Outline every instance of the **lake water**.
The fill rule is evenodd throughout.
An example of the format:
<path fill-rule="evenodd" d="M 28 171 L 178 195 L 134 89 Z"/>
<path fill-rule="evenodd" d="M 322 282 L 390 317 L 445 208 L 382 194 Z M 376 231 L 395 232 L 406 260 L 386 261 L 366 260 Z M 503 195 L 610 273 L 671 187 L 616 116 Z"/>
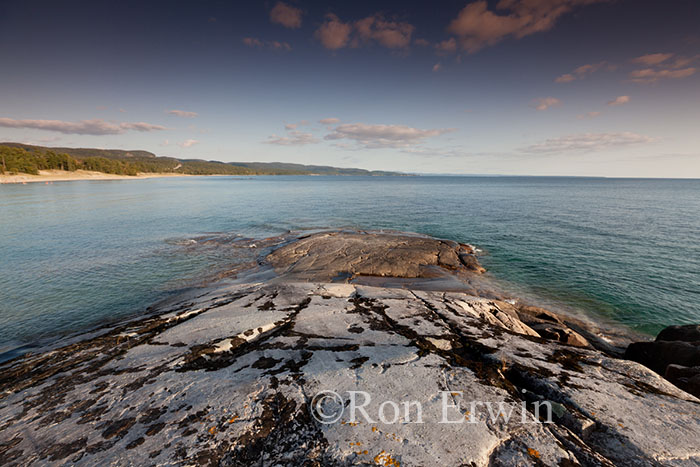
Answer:
<path fill-rule="evenodd" d="M 169 293 L 223 268 L 234 259 L 214 248 L 195 250 L 186 247 L 193 238 L 213 232 L 260 238 L 298 229 L 344 227 L 414 231 L 476 245 L 487 253 L 481 260 L 493 277 L 514 291 L 581 314 L 613 320 L 641 332 L 654 333 L 667 324 L 700 323 L 700 180 L 654 180 L 516 177 L 202 177 L 115 181 L 90 181 L 0 186 L 0 352 L 23 348 L 143 312 L 146 307 Z"/>

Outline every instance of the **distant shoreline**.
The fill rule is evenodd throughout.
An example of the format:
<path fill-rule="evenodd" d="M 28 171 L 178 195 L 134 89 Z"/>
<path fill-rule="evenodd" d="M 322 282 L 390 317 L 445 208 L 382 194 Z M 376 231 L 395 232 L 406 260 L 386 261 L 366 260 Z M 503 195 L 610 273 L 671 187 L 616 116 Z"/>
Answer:
<path fill-rule="evenodd" d="M 194 176 L 188 174 L 166 173 L 140 173 L 134 176 L 126 175 L 109 174 L 100 172 L 80 170 L 74 171 L 50 170 L 40 170 L 39 175 L 27 174 L 20 174 L 10 175 L 4 174 L 0 175 L 0 184 L 19 184 L 28 183 L 64 181 L 99 180 L 127 180 L 170 177 L 181 177 Z"/>

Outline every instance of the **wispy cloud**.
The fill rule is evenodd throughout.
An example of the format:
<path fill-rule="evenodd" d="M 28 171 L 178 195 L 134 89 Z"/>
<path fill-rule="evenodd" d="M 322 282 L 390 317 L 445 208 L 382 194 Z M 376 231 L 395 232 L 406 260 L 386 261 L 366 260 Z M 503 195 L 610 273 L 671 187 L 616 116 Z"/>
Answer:
<path fill-rule="evenodd" d="M 486 46 L 493 45 L 509 37 L 519 39 L 535 33 L 546 31 L 552 28 L 560 17 L 577 7 L 609 0 L 501 0 L 495 4 L 495 10 L 490 10 L 487 1 L 483 0 L 467 4 L 459 13 L 457 17 L 449 24 L 448 31 L 457 37 L 462 48 L 472 54 Z"/>
<path fill-rule="evenodd" d="M 274 50 L 289 51 L 293 49 L 287 42 L 273 41 L 264 41 L 257 38 L 249 37 L 243 38 L 243 42 L 246 46 L 255 48 L 264 49 Z"/>
<path fill-rule="evenodd" d="M 432 67 L 432 70 L 433 72 L 437 72 L 441 70 L 442 66 L 441 63 L 437 63 Z"/>
<path fill-rule="evenodd" d="M 168 114 L 180 117 L 187 118 L 193 118 L 198 116 L 198 113 L 190 111 L 176 110 L 170 110 L 165 112 L 169 113 Z"/>
<path fill-rule="evenodd" d="M 648 84 L 655 83 L 663 79 L 679 79 L 686 78 L 693 75 L 697 70 L 693 67 L 687 67 L 689 68 L 675 69 L 670 69 L 666 68 L 662 69 L 655 69 L 649 68 L 631 71 L 629 75 L 630 81 L 642 84 Z"/>
<path fill-rule="evenodd" d="M 275 5 L 270 12 L 270 19 L 272 23 L 276 23 L 288 28 L 295 29 L 301 27 L 302 23 L 302 10 L 298 8 L 289 5 L 283 2 L 279 1 Z"/>
<path fill-rule="evenodd" d="M 607 102 L 608 107 L 609 106 L 617 106 L 626 104 L 630 102 L 630 97 L 625 95 L 626 96 L 619 96 L 612 100 Z"/>
<path fill-rule="evenodd" d="M 200 143 L 198 140 L 192 139 L 188 139 L 180 143 L 178 143 L 179 146 L 183 148 L 188 148 Z"/>
<path fill-rule="evenodd" d="M 297 130 L 293 130 L 288 133 L 288 136 L 271 135 L 265 143 L 270 144 L 286 146 L 296 146 L 319 143 L 319 140 L 313 134 L 301 132 Z"/>
<path fill-rule="evenodd" d="M 592 111 L 577 116 L 578 119 L 584 119 L 593 118 L 597 117 L 601 115 L 601 112 L 597 111 Z"/>
<path fill-rule="evenodd" d="M 652 143 L 657 140 L 651 137 L 631 132 L 624 132 L 620 133 L 591 133 L 572 135 L 549 139 L 522 149 L 523 152 L 536 154 L 542 153 L 591 152 L 618 147 L 622 147 L 643 144 Z"/>
<path fill-rule="evenodd" d="M 555 79 L 555 83 L 566 83 L 581 79 L 602 69 L 612 70 L 616 67 L 606 61 L 602 61 L 597 63 L 587 64 L 575 68 L 572 72 L 561 75 Z"/>
<path fill-rule="evenodd" d="M 319 119 L 319 123 L 326 125 L 330 125 L 339 123 L 340 121 L 340 119 L 336 118 L 325 118 L 320 120 Z"/>
<path fill-rule="evenodd" d="M 651 54 L 642 55 L 631 60 L 632 63 L 636 63 L 641 64 L 648 66 L 652 66 L 657 65 L 671 58 L 675 54 L 669 53 L 655 53 Z"/>
<path fill-rule="evenodd" d="M 454 128 L 432 129 L 422 129 L 399 125 L 353 123 L 339 125 L 332 132 L 325 136 L 325 140 L 348 140 L 366 148 L 404 148 L 420 144 L 427 138 L 439 136 L 446 133 L 454 131 Z"/>
<path fill-rule="evenodd" d="M 122 134 L 128 131 L 134 131 L 145 132 L 167 130 L 164 126 L 141 122 L 108 122 L 100 119 L 84 120 L 77 122 L 72 122 L 57 120 L 37 120 L 27 119 L 19 120 L 8 118 L 0 118 L 0 127 L 24 129 L 35 129 L 59 132 L 67 134 L 96 135 L 107 135 Z"/>
<path fill-rule="evenodd" d="M 552 97 L 545 97 L 543 98 L 539 98 L 532 101 L 532 105 L 539 111 L 544 111 L 554 106 L 562 105 L 559 99 Z"/>
<path fill-rule="evenodd" d="M 336 15 L 328 13 L 323 24 L 317 29 L 315 36 L 326 49 L 335 50 L 347 47 L 358 47 L 365 44 L 375 43 L 390 49 L 398 49 L 407 48 L 411 43 L 411 37 L 415 27 L 409 23 L 387 20 L 379 13 L 354 22 L 344 22 Z"/>

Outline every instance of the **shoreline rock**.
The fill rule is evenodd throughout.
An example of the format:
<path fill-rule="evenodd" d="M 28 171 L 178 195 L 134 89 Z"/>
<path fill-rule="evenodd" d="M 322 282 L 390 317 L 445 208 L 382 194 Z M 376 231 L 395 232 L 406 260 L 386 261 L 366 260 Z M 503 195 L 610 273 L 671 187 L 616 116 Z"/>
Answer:
<path fill-rule="evenodd" d="M 625 353 L 625 358 L 642 364 L 663 376 L 678 387 L 700 398 L 700 325 L 668 326 L 661 331 L 653 342 L 636 342 L 629 345 Z"/>
<path fill-rule="evenodd" d="M 613 357 L 593 347 L 594 339 L 568 327 L 569 320 L 541 309 L 512 305 L 494 296 L 479 296 L 478 272 L 458 257 L 468 251 L 464 245 L 412 235 L 357 232 L 325 232 L 282 243 L 253 269 L 162 303 L 158 314 L 126 322 L 90 339 L 0 365 L 0 458 L 8 465 L 388 465 L 696 465 L 700 460 L 700 401 L 638 363 Z M 347 410 L 333 423 L 322 423 L 317 417 L 332 408 L 349 408 L 355 390 L 371 395 L 365 408 L 371 419 L 350 419 Z M 399 422 L 379 418 L 381 411 L 393 407 L 387 401 L 399 404 L 414 401 L 422 407 L 423 423 L 414 423 L 401 412 Z M 545 402 L 551 405 L 551 423 L 538 422 L 536 408 Z M 318 401 L 321 391 L 334 391 L 340 398 L 336 405 Z M 445 402 L 455 409 L 449 415 L 461 423 L 441 423 Z"/>

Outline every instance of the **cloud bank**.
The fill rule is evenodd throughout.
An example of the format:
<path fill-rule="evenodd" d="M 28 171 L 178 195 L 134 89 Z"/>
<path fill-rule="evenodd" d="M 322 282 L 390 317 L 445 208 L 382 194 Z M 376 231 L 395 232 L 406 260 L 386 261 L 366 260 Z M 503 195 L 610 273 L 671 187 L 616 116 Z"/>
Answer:
<path fill-rule="evenodd" d="M 455 130 L 453 128 L 433 129 L 422 129 L 399 125 L 368 124 L 360 123 L 338 125 L 332 132 L 325 136 L 324 140 L 348 140 L 366 148 L 404 148 L 422 143 L 427 138 L 438 136 Z"/>
<path fill-rule="evenodd" d="M 536 154 L 541 153 L 545 154 L 554 153 L 579 152 L 592 152 L 617 147 L 621 147 L 655 142 L 655 138 L 630 132 L 623 132 L 621 133 L 591 133 L 572 135 L 549 139 L 522 149 L 523 152 Z"/>
<path fill-rule="evenodd" d="M 35 120 L 29 119 L 19 120 L 8 118 L 0 118 L 0 127 L 23 129 L 35 129 L 58 132 L 66 134 L 93 135 L 111 135 L 122 134 L 128 131 L 148 132 L 166 130 L 164 126 L 152 124 L 144 122 L 123 122 L 121 123 L 109 122 L 99 119 L 85 120 L 77 122 L 72 122 L 57 120 Z"/>

